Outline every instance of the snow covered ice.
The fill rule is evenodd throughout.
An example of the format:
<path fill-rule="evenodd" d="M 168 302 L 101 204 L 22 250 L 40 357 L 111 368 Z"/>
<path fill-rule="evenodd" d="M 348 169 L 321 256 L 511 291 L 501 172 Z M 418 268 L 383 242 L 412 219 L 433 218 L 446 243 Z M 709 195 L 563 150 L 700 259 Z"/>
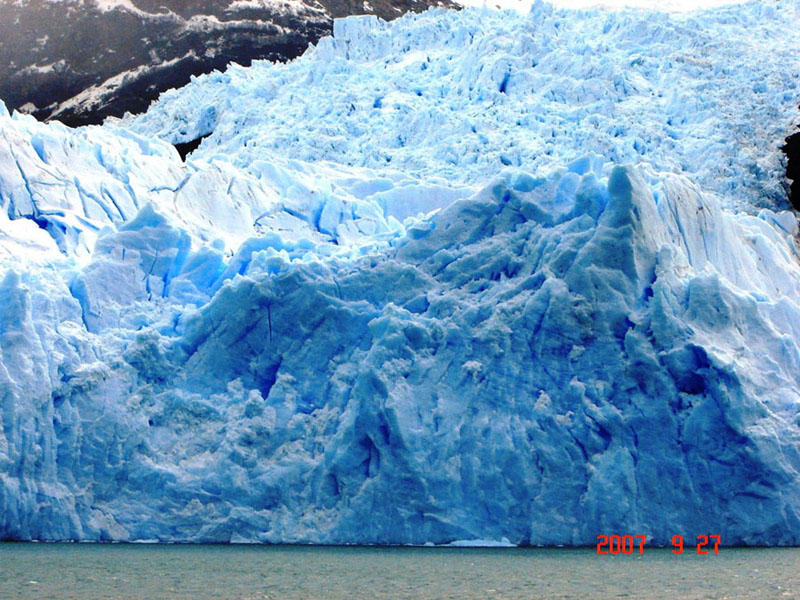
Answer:
<path fill-rule="evenodd" d="M 678 15 L 642 11 L 562 10 L 538 2 L 529 14 L 434 10 L 386 24 L 374 18 L 346 18 L 316 47 L 288 65 L 263 63 L 198 78 L 184 89 L 168 92 L 144 115 L 75 130 L 0 110 L 0 537 L 46 539 L 355 543 L 592 544 L 599 533 L 646 534 L 651 543 L 668 544 L 672 535 L 720 534 L 725 544 L 800 544 L 800 265 L 797 218 L 787 208 L 779 143 L 791 130 L 800 100 L 796 4 L 752 4 Z M 172 145 L 208 135 L 184 163 Z"/>

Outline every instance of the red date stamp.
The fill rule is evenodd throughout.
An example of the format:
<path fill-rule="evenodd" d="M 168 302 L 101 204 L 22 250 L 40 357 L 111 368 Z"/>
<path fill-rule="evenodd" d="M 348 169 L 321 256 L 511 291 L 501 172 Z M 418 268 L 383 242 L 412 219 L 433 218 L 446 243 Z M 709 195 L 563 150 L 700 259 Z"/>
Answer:
<path fill-rule="evenodd" d="M 647 541 L 645 535 L 598 535 L 597 554 L 632 554 L 637 550 L 639 555 L 644 553 L 644 547 Z M 721 540 L 721 535 L 704 535 L 697 535 L 696 554 L 709 554 L 712 549 L 709 545 L 713 542 L 713 553 L 719 555 L 719 547 Z M 674 535 L 671 540 L 673 548 L 672 553 L 681 555 L 684 551 L 684 539 L 682 535 Z"/>

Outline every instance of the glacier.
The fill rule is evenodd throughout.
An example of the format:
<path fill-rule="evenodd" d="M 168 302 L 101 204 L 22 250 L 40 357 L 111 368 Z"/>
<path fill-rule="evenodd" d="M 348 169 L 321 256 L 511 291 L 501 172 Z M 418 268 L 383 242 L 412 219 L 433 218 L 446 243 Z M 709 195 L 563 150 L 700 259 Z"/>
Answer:
<path fill-rule="evenodd" d="M 110 541 L 441 544 L 470 540 L 507 545 L 587 545 L 599 534 L 644 534 L 654 544 L 669 544 L 672 535 L 720 534 L 724 544 L 799 545 L 800 537 L 800 262 L 798 219 L 788 208 L 780 141 L 791 131 L 800 99 L 799 41 L 786 30 L 799 11 L 793 3 L 753 3 L 676 15 L 649 11 L 565 10 L 538 1 L 528 15 L 472 9 L 407 15 L 389 24 L 366 16 L 335 21 L 334 34 L 288 64 L 258 63 L 196 78 L 188 87 L 166 93 L 145 114 L 76 129 L 0 109 L 0 539 Z M 198 148 L 182 161 L 173 145 L 204 137 Z"/>

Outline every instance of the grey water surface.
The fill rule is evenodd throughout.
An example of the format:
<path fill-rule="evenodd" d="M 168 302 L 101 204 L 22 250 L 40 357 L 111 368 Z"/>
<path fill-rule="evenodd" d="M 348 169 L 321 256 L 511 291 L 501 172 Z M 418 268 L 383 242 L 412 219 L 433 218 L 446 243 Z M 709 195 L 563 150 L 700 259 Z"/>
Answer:
<path fill-rule="evenodd" d="M 511 549 L 184 545 L 2 543 L 0 547 L 0 599 L 159 599 L 163 598 L 200 599 L 400 599 L 657 598 L 800 598 L 800 548 L 721 548 L 718 555 L 697 555 L 692 547 L 677 556 L 668 549 L 644 548 L 644 555 L 597 555 L 594 549 Z"/>

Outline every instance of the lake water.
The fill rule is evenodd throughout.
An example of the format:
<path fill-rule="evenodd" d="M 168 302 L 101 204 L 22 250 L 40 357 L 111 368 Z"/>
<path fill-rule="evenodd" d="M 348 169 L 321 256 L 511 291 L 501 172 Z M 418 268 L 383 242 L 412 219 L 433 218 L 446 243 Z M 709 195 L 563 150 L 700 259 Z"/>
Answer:
<path fill-rule="evenodd" d="M 44 598 L 67 599 L 266 599 L 403 599 L 656 598 L 800 598 L 800 549 L 721 549 L 719 555 L 674 554 L 668 549 L 645 548 L 643 555 L 597 555 L 593 549 L 516 549 L 328 547 L 0 543 L 0 599 Z"/>

